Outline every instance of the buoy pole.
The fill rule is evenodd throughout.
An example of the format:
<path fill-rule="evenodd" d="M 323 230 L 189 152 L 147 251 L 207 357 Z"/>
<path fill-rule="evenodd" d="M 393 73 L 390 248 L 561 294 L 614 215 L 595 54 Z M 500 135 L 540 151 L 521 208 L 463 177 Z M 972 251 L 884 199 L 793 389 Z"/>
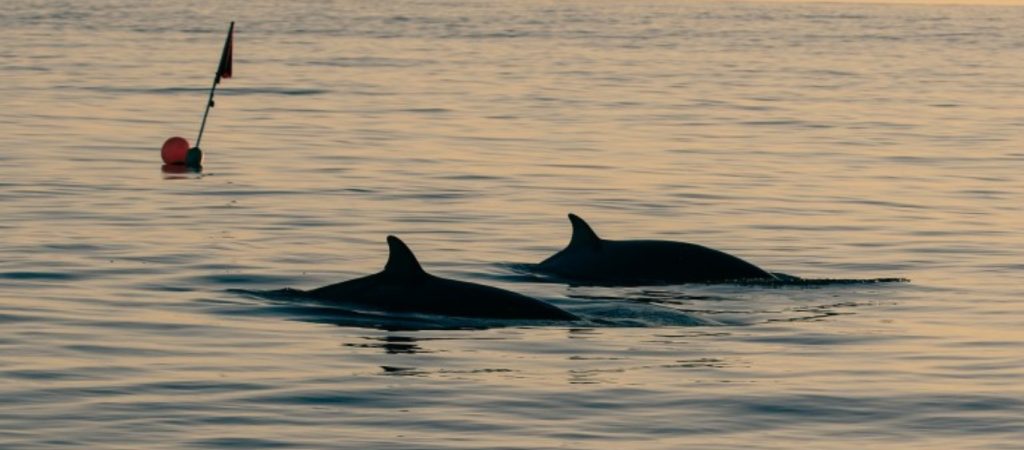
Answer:
<path fill-rule="evenodd" d="M 198 148 L 204 131 L 208 116 L 210 110 L 214 103 L 213 99 L 216 87 L 219 83 L 219 77 L 220 79 L 219 72 L 216 77 L 210 90 L 209 96 L 206 108 L 203 117 L 196 141 L 195 142 L 195 147 Z"/>
<path fill-rule="evenodd" d="M 230 78 L 232 74 L 233 44 L 233 34 L 234 20 L 230 24 L 218 68 L 211 87 L 208 100 L 194 148 L 198 149 L 205 127 L 210 110 L 214 105 L 214 96 L 215 90 L 222 78 Z"/>

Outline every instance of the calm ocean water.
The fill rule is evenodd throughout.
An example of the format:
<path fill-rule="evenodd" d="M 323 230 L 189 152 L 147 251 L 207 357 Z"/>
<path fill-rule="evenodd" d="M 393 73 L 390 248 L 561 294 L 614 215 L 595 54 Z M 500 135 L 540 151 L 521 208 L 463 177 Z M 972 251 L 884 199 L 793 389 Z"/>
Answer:
<path fill-rule="evenodd" d="M 203 448 L 648 448 L 1024 448 L 1024 201 L 1024 7 L 640 1 L 276 1 L 172 2 L 12 0 L 0 13 L 0 386 L 0 448 Z M 380 270 L 387 256 L 386 234 L 401 236 L 434 274 L 504 287 L 550 301 L 586 318 L 573 326 L 508 326 L 469 330 L 443 321 L 424 330 L 405 330 L 235 293 L 231 289 L 311 288 Z M 568 211 L 583 215 L 605 238 L 675 238 L 731 252 L 773 271 L 813 278 L 907 277 L 910 283 L 793 286 L 699 285 L 589 289 L 516 278 L 514 264 L 540 261 L 569 241 Z M 223 82 L 203 142 L 207 162 L 202 174 L 163 174 L 157 149 L 169 135 L 193 140 L 229 20 L 236 20 L 235 78 Z"/>

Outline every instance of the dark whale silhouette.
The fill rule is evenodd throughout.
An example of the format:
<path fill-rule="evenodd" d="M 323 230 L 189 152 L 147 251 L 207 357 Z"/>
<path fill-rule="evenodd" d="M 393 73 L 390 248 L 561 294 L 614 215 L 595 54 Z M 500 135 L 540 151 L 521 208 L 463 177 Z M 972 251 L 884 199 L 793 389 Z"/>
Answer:
<path fill-rule="evenodd" d="M 578 320 L 576 316 L 547 303 L 513 292 L 485 285 L 442 278 L 429 274 L 423 270 L 413 253 L 401 240 L 394 236 L 387 236 L 390 253 L 384 270 L 375 274 L 338 283 L 299 293 L 326 303 L 350 306 L 360 306 L 379 311 L 430 314 L 475 318 L 545 320 Z"/>
<path fill-rule="evenodd" d="M 612 286 L 681 283 L 709 283 L 748 280 L 779 280 L 776 276 L 744 260 L 720 251 L 690 243 L 656 240 L 635 240 L 617 241 L 601 239 L 582 218 L 570 213 L 569 217 L 573 228 L 571 240 L 567 247 L 533 267 L 533 271 L 563 279 L 573 283 Z"/>

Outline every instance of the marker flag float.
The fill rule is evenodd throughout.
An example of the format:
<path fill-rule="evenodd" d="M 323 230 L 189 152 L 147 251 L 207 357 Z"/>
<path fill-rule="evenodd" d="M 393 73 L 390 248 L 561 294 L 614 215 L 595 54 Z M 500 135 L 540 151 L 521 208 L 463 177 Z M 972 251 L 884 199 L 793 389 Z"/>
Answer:
<path fill-rule="evenodd" d="M 189 148 L 188 141 L 180 137 L 173 137 L 165 141 L 161 153 L 164 163 L 170 165 L 184 165 L 192 167 L 200 167 L 202 162 L 202 152 L 199 147 L 210 110 L 214 105 L 214 96 L 216 88 L 222 80 L 233 77 L 233 37 L 234 21 L 231 21 L 218 66 L 210 92 L 196 142 L 194 147 Z"/>

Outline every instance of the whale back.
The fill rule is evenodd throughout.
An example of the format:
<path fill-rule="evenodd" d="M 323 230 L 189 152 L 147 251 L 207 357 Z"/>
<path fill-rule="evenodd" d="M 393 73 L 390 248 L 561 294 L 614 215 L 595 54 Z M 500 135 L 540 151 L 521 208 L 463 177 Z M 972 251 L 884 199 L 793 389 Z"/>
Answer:
<path fill-rule="evenodd" d="M 498 319 L 523 319 L 576 320 L 575 316 L 547 303 L 513 292 L 490 286 L 438 277 L 427 273 L 407 245 L 395 236 L 388 236 L 389 256 L 383 270 L 378 273 L 329 285 L 306 292 L 309 296 L 330 304 L 364 307 L 371 310 L 404 313 L 418 313 Z"/>
<path fill-rule="evenodd" d="M 389 235 L 387 241 L 389 248 L 389 254 L 388 259 L 383 270 L 378 273 L 336 283 L 311 290 L 309 294 L 324 298 L 338 298 L 357 299 L 379 291 L 383 288 L 390 294 L 397 292 L 396 288 L 415 286 L 430 278 L 430 275 L 426 273 L 409 247 L 397 237 Z"/>
<path fill-rule="evenodd" d="M 572 227 L 572 236 L 567 247 L 535 265 L 537 271 L 565 279 L 596 284 L 625 285 L 657 284 L 683 282 L 719 282 L 748 279 L 775 279 L 771 274 L 746 261 L 727 253 L 699 245 L 683 242 L 652 240 L 628 240 L 622 241 L 601 239 L 583 219 L 573 214 L 568 214 Z"/>

